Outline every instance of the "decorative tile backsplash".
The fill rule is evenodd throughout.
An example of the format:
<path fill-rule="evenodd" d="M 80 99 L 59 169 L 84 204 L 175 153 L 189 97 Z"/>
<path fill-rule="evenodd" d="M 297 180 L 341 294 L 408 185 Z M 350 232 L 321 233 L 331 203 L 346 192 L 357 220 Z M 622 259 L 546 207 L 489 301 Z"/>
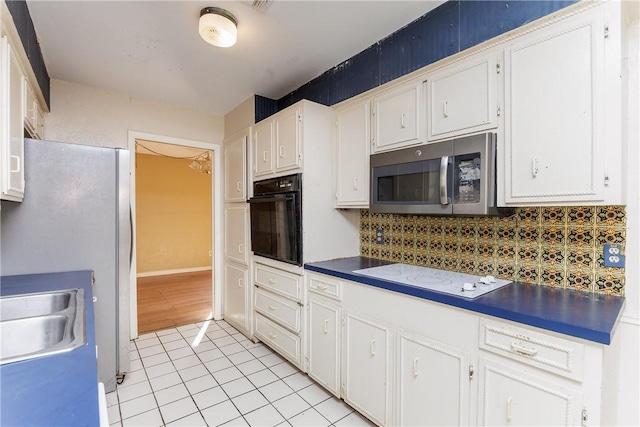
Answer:
<path fill-rule="evenodd" d="M 403 263 L 444 269 L 480 275 L 490 274 L 504 279 L 613 295 L 624 295 L 625 269 L 604 267 L 604 243 L 625 244 L 626 218 L 624 206 L 575 207 L 535 207 L 517 208 L 515 215 L 508 217 L 441 217 L 371 213 L 367 210 L 361 210 L 360 235 L 360 251 L 363 256 Z M 384 243 L 376 243 L 376 230 L 382 230 Z"/>

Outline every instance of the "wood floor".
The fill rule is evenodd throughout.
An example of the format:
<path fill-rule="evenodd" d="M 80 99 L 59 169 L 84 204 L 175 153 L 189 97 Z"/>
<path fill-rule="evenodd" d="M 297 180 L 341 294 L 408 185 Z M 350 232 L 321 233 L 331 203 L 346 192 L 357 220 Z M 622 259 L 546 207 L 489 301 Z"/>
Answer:
<path fill-rule="evenodd" d="M 212 304 L 212 294 L 211 271 L 207 271 L 138 278 L 137 283 L 138 315 L 138 328 L 139 334 L 199 322 L 211 318 Z"/>

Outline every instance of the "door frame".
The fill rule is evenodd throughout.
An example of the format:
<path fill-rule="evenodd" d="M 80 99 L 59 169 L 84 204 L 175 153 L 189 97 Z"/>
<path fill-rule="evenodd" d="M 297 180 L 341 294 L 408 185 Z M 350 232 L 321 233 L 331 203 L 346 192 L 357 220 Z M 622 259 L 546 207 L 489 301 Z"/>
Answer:
<path fill-rule="evenodd" d="M 132 243 L 133 247 L 131 264 L 129 301 L 130 313 L 130 339 L 138 339 L 137 298 L 137 264 L 135 246 L 136 248 L 136 178 L 135 145 L 136 139 L 140 139 L 163 143 L 203 149 L 212 151 L 212 184 L 211 188 L 212 194 L 212 234 L 211 238 L 212 248 L 212 298 L 213 304 L 212 311 L 214 320 L 221 320 L 223 316 L 222 285 L 222 258 L 223 248 L 222 229 L 222 168 L 221 164 L 222 152 L 222 145 L 218 144 L 135 131 L 129 130 L 128 135 L 128 148 L 132 155 L 132 160 L 130 164 L 130 198 L 132 229 Z"/>

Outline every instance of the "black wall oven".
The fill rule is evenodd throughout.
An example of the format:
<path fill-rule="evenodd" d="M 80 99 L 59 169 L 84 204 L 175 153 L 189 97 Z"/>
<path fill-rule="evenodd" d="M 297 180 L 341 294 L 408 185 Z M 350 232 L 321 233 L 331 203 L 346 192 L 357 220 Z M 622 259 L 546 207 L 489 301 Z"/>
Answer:
<path fill-rule="evenodd" d="M 252 251 L 257 255 L 301 266 L 302 262 L 302 174 L 286 176 L 254 182 L 253 192 L 254 196 L 250 198 L 251 240 Z"/>

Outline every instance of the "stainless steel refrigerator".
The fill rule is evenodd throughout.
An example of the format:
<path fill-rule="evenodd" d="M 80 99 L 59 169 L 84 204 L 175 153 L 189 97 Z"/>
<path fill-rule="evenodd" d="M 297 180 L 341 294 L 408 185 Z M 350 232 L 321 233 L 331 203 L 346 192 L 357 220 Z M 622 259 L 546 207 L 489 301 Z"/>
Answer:
<path fill-rule="evenodd" d="M 23 203 L 2 201 L 0 213 L 0 275 L 10 275 L 83 270 L 92 270 L 94 274 L 95 320 L 98 349 L 98 375 L 107 392 L 115 389 L 117 375 L 129 371 L 129 283 L 132 243 L 129 192 L 130 158 L 128 150 L 113 149 L 37 140 L 25 139 L 25 193 Z"/>

